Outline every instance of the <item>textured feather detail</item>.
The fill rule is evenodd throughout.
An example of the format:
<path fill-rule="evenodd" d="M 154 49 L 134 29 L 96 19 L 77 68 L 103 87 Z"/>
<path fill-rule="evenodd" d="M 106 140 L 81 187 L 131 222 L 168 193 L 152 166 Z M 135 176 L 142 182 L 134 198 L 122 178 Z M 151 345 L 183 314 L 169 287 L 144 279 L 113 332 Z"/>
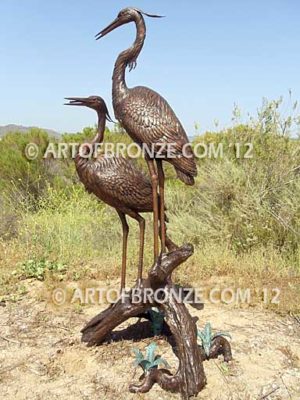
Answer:
<path fill-rule="evenodd" d="M 193 152 L 189 144 L 189 141 L 185 131 L 174 112 L 166 100 L 156 92 L 143 86 L 139 86 L 128 90 L 125 97 L 119 102 L 114 95 L 114 107 L 116 117 L 124 128 L 134 141 L 140 144 L 145 143 L 151 150 L 153 145 L 158 145 L 154 149 L 156 154 L 157 148 L 161 148 L 161 144 L 167 145 L 159 156 L 166 156 L 165 160 L 172 164 L 183 173 L 193 176 L 197 176 L 197 169 Z M 175 156 L 174 158 L 167 158 L 167 154 L 168 150 L 167 146 L 172 149 Z M 191 181 L 191 179 L 186 179 L 186 181 Z"/>
<path fill-rule="evenodd" d="M 103 155 L 99 155 L 96 159 L 89 160 L 81 157 L 76 157 L 75 161 L 78 174 L 86 189 L 94 194 L 103 201 L 111 206 L 127 213 L 128 211 L 143 212 L 153 211 L 152 196 L 152 186 L 148 177 L 134 166 L 130 160 L 122 157 L 107 157 Z"/>

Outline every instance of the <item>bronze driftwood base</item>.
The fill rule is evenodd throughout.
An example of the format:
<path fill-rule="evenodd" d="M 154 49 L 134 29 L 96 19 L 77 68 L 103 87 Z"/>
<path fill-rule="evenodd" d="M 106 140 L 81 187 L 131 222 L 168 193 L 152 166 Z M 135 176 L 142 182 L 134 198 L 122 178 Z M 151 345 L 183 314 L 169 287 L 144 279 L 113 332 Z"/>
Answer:
<path fill-rule="evenodd" d="M 171 332 L 174 343 L 175 353 L 179 360 L 179 366 L 177 371 L 174 375 L 166 369 L 151 369 L 148 374 L 144 375 L 141 383 L 130 385 L 129 391 L 144 393 L 149 391 L 155 383 L 159 384 L 164 390 L 181 394 L 182 400 L 197 395 L 206 384 L 206 379 L 203 367 L 203 360 L 207 359 L 197 341 L 197 330 L 196 323 L 189 313 L 184 303 L 171 294 L 176 289 L 171 280 L 172 271 L 189 258 L 193 253 L 193 245 L 186 244 L 174 251 L 160 256 L 149 272 L 148 276 L 139 287 L 142 293 L 150 289 L 154 291 L 159 290 L 165 301 L 153 302 L 149 299 L 138 301 L 134 297 L 134 288 L 121 299 L 91 320 L 82 330 L 82 341 L 87 342 L 89 346 L 101 344 L 115 327 L 132 317 L 144 317 L 151 307 L 157 307 L 164 313 L 166 323 Z M 222 352 L 227 361 L 231 358 L 230 346 L 228 342 L 213 343 L 211 355 L 213 357 Z"/>

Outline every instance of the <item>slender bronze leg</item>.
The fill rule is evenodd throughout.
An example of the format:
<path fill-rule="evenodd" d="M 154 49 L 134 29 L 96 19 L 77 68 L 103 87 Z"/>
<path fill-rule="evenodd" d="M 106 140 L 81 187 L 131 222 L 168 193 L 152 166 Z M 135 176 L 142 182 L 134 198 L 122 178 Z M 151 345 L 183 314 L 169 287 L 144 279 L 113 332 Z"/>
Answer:
<path fill-rule="evenodd" d="M 127 253 L 127 244 L 129 229 L 129 227 L 127 223 L 125 214 L 117 210 L 119 216 L 122 224 L 123 234 L 123 238 L 122 257 L 122 261 L 121 280 L 121 292 L 125 287 L 126 273 Z"/>
<path fill-rule="evenodd" d="M 152 184 L 153 202 L 153 219 L 154 241 L 154 260 L 155 262 L 157 258 L 159 253 L 159 235 L 158 222 L 159 218 L 158 205 L 158 195 L 157 191 L 158 185 L 158 179 L 153 160 L 147 157 L 146 160 L 148 167 L 151 179 Z"/>
<path fill-rule="evenodd" d="M 180 249 L 179 248 L 179 246 L 174 243 L 170 238 L 167 233 L 167 230 L 166 221 L 164 221 L 164 227 L 166 234 L 165 238 L 166 237 L 165 241 L 166 247 L 169 252 Z M 162 230 L 160 228 L 160 237 L 161 239 L 161 234 Z"/>
<path fill-rule="evenodd" d="M 165 178 L 163 169 L 162 160 L 161 159 L 157 159 L 156 161 L 157 165 L 158 177 L 159 188 L 160 202 L 160 213 L 159 211 L 160 219 L 161 241 L 161 252 L 165 254 L 166 244 L 166 234 L 165 215 L 165 211 L 164 190 L 164 184 Z"/>
<path fill-rule="evenodd" d="M 140 235 L 139 239 L 140 243 L 139 250 L 139 254 L 138 273 L 138 285 L 140 285 L 142 280 L 143 266 L 144 247 L 145 227 L 145 219 L 142 217 L 137 213 L 133 213 L 129 215 L 131 216 L 138 221 L 139 225 Z"/>

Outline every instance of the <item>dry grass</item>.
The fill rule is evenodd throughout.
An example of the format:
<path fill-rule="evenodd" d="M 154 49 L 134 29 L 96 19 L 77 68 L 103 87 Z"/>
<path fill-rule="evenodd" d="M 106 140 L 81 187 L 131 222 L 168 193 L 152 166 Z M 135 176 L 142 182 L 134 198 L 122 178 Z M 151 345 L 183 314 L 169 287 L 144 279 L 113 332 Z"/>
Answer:
<path fill-rule="evenodd" d="M 261 288 L 281 288 L 281 302 L 277 310 L 299 312 L 300 238 L 300 153 L 299 140 L 290 139 L 287 132 L 300 122 L 294 106 L 291 115 L 281 118 L 279 112 L 282 100 L 265 102 L 256 119 L 251 120 L 248 125 L 236 125 L 224 131 L 205 134 L 197 138 L 195 142 L 223 144 L 225 156 L 221 159 L 207 159 L 199 161 L 199 175 L 194 187 L 185 187 L 175 179 L 171 166 L 166 164 L 167 185 L 166 192 L 169 218 L 168 231 L 173 240 L 179 244 L 190 242 L 195 246 L 195 254 L 176 274 L 176 279 L 182 283 L 197 286 L 207 285 L 217 275 L 221 283 L 225 281 L 236 287 L 251 287 L 258 291 L 257 302 L 259 302 Z M 63 274 L 53 271 L 44 275 L 48 282 L 98 279 L 109 281 L 119 277 L 121 257 L 121 226 L 116 212 L 86 193 L 77 182 L 73 162 L 45 162 L 39 159 L 30 164 L 23 158 L 23 148 L 28 141 L 36 141 L 44 147 L 49 139 L 43 132 L 33 131 L 27 135 L 12 134 L 3 139 L 0 144 L 0 206 L 0 275 L 2 295 L 7 295 L 24 278 L 24 265 L 65 264 L 66 270 Z M 138 237 L 137 222 L 130 220 L 130 229 L 127 277 L 132 280 L 136 277 L 138 251 Z M 147 223 L 145 257 L 145 269 L 149 268 L 152 262 L 152 224 L 147 214 Z M 237 158 L 232 143 L 253 143 L 253 159 Z M 83 133 L 64 137 L 66 141 L 80 141 L 93 136 L 93 129 L 85 129 Z M 107 141 L 129 141 L 127 136 L 113 133 L 108 134 Z"/>

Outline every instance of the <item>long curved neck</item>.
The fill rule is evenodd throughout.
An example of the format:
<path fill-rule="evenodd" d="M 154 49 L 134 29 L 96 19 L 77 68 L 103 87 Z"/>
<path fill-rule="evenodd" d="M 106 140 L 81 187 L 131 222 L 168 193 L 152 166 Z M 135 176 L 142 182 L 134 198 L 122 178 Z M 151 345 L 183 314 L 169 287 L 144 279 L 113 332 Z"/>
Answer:
<path fill-rule="evenodd" d="M 136 25 L 136 38 L 132 46 L 126 50 L 120 53 L 116 61 L 114 68 L 113 77 L 113 101 L 117 102 L 123 98 L 126 94 L 128 90 L 125 79 L 125 73 L 127 65 L 134 65 L 143 47 L 146 35 L 146 28 L 143 16 L 138 13 L 133 20 Z"/>
<path fill-rule="evenodd" d="M 97 132 L 94 138 L 91 143 L 91 144 L 95 145 L 94 144 L 102 143 L 103 142 L 105 129 L 106 123 L 106 116 L 98 112 L 98 121 Z"/>
<path fill-rule="evenodd" d="M 96 144 L 100 144 L 103 142 L 106 123 L 106 115 L 99 112 L 97 112 L 98 114 L 98 121 L 97 132 L 90 144 L 83 144 L 80 151 L 78 151 L 76 158 L 78 162 L 80 159 L 86 162 L 90 159 L 85 155 L 89 154 L 90 155 L 95 152 L 95 146 Z"/>

